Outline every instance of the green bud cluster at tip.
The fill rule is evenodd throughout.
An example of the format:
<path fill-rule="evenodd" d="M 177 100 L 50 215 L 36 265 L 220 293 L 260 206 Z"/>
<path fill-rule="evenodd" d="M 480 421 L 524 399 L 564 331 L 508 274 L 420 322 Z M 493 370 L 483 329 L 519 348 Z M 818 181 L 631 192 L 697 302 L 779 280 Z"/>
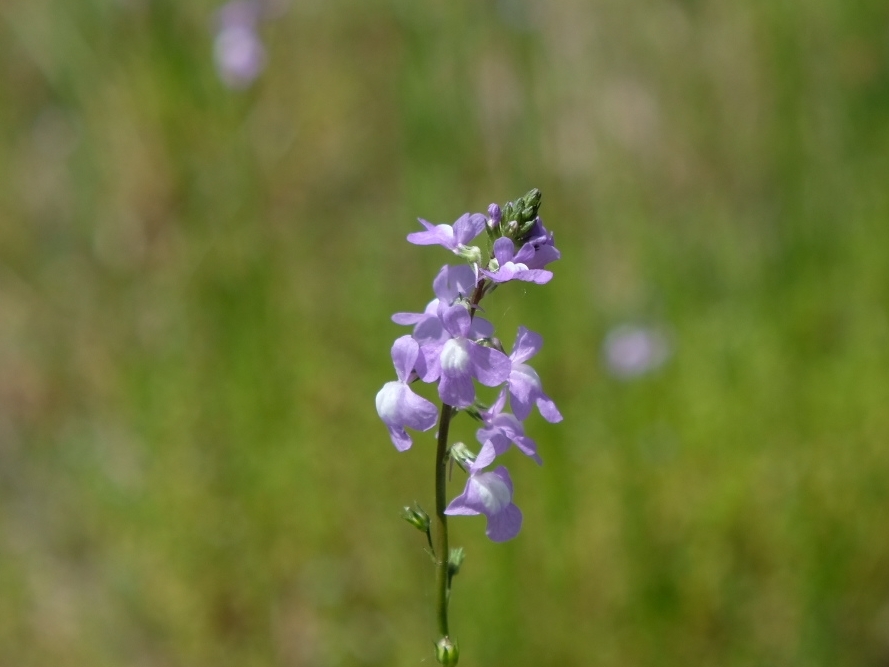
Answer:
<path fill-rule="evenodd" d="M 542 195 L 539 189 L 534 188 L 522 197 L 507 203 L 501 208 L 501 223 L 492 230 L 489 226 L 489 233 L 492 237 L 499 236 L 507 236 L 517 242 L 521 242 L 531 229 L 536 221 L 541 203 Z"/>

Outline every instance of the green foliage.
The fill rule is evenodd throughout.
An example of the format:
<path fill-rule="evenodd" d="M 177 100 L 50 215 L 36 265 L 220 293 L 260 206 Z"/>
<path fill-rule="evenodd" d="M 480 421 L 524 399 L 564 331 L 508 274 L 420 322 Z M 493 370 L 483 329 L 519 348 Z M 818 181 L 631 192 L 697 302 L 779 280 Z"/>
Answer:
<path fill-rule="evenodd" d="M 432 657 L 431 578 L 424 541 L 398 519 L 405 504 L 431 506 L 432 436 L 397 456 L 372 406 L 375 393 L 391 376 L 392 311 L 421 309 L 444 256 L 405 243 L 418 215 L 442 223 L 536 185 L 544 192 L 542 213 L 564 255 L 547 290 L 499 290 L 485 306 L 507 332 L 517 313 L 547 341 L 536 365 L 566 421 L 532 424 L 545 466 L 512 466 L 524 532 L 507 546 L 487 543 L 480 520 L 453 521 L 451 540 L 470 554 L 452 602 L 452 629 L 465 665 L 806 665 L 880 665 L 889 661 L 889 311 L 889 70 L 886 2 L 721 3 L 710 0 L 623 2 L 298 2 L 261 28 L 270 64 L 251 90 L 227 91 L 213 70 L 211 2 L 10 0 L 0 5 L 0 485 L 0 663 L 21 666 L 415 665 Z M 633 381 L 612 380 L 601 360 L 600 345 L 610 327 L 630 319 L 665 323 L 674 353 L 662 370 Z M 472 438 L 473 424 L 456 420 L 457 437 Z"/>

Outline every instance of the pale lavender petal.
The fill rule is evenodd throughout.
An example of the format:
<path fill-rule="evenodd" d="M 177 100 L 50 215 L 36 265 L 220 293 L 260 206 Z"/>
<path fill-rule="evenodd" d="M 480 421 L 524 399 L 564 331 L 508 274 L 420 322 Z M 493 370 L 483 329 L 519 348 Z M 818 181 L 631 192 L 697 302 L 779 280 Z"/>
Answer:
<path fill-rule="evenodd" d="M 394 343 L 391 349 L 392 360 L 396 370 L 396 374 L 402 382 L 405 382 L 413 369 L 419 353 L 419 345 L 411 336 L 406 335 L 397 339 Z"/>
<path fill-rule="evenodd" d="M 540 380 L 538 375 L 531 367 L 524 364 L 513 364 L 512 371 L 509 376 L 509 382 L 510 404 L 516 417 L 523 421 L 527 418 L 531 410 L 534 398 L 540 390 Z"/>
<path fill-rule="evenodd" d="M 494 242 L 493 249 L 493 253 L 497 261 L 501 267 L 504 264 L 512 261 L 515 253 L 515 247 L 513 241 L 506 237 L 501 237 Z"/>
<path fill-rule="evenodd" d="M 452 266 L 448 264 L 442 268 L 433 282 L 433 290 L 436 296 L 443 302 L 450 304 L 459 296 L 469 297 L 474 289 L 476 282 L 475 272 L 468 264 Z"/>
<path fill-rule="evenodd" d="M 483 338 L 490 338 L 494 332 L 494 327 L 487 319 L 477 316 L 473 318 L 467 337 L 473 340 L 477 340 Z"/>
<path fill-rule="evenodd" d="M 510 376 L 512 364 L 508 357 L 498 350 L 471 343 L 469 353 L 476 377 L 482 385 L 495 387 L 507 381 Z"/>
<path fill-rule="evenodd" d="M 471 321 L 469 313 L 463 305 L 457 304 L 450 306 L 446 306 L 442 303 L 439 309 L 439 316 L 446 330 L 453 336 L 466 337 L 469 332 Z"/>
<path fill-rule="evenodd" d="M 477 439 L 488 447 L 498 456 L 506 452 L 513 443 L 520 451 L 542 465 L 542 461 L 537 452 L 537 448 L 534 440 L 525 435 L 522 424 L 514 415 L 506 413 L 498 413 L 485 426 L 479 429 L 476 434 Z M 483 418 L 488 417 L 484 413 Z"/>
<path fill-rule="evenodd" d="M 550 397 L 541 392 L 536 401 L 536 404 L 541 415 L 545 420 L 551 423 L 557 423 L 563 420 L 563 416 L 557 408 L 555 404 Z"/>
<path fill-rule="evenodd" d="M 445 514 L 453 516 L 458 515 L 466 516 L 471 515 L 479 515 L 481 512 L 468 504 L 464 494 L 454 498 L 445 510 Z"/>
<path fill-rule="evenodd" d="M 494 444 L 490 441 L 484 443 L 482 448 L 470 468 L 470 472 L 474 473 L 482 470 L 493 462 L 498 454 Z"/>
<path fill-rule="evenodd" d="M 504 283 L 512 280 L 517 270 L 514 264 L 507 262 L 499 267 L 498 271 L 494 272 L 491 272 L 485 269 L 480 269 L 480 272 L 495 283 Z"/>
<path fill-rule="evenodd" d="M 478 346 L 463 338 L 448 340 L 443 347 L 440 355 L 441 377 L 439 384 L 439 396 L 446 404 L 458 407 L 465 407 L 471 404 L 475 398 L 475 389 L 472 379 L 473 364 L 472 359 L 472 349 Z"/>
<path fill-rule="evenodd" d="M 527 269 L 523 270 L 520 270 L 515 273 L 512 279 L 539 284 L 546 284 L 552 279 L 553 275 L 552 271 L 541 269 Z"/>
<path fill-rule="evenodd" d="M 543 339 L 541 335 L 522 326 L 519 326 L 516 338 L 510 358 L 514 363 L 522 363 L 537 354 L 542 347 Z"/>
<path fill-rule="evenodd" d="M 514 490 L 512 480 L 507 468 L 504 466 L 500 466 L 490 474 L 497 476 L 507 488 L 510 498 L 512 497 Z"/>
<path fill-rule="evenodd" d="M 494 542 L 503 542 L 515 538 L 520 531 L 522 524 L 523 516 L 519 508 L 512 503 L 501 512 L 495 515 L 488 516 L 486 535 Z"/>
<path fill-rule="evenodd" d="M 536 442 L 528 436 L 522 435 L 517 435 L 513 441 L 517 448 L 524 454 L 533 460 L 540 466 L 543 462 L 537 451 Z"/>
<path fill-rule="evenodd" d="M 513 262 L 527 265 L 529 261 L 533 260 L 535 253 L 535 249 L 532 243 L 525 243 L 519 250 L 512 259 Z"/>
<path fill-rule="evenodd" d="M 402 403 L 405 413 L 403 419 L 403 425 L 419 431 L 425 431 L 431 429 L 436 424 L 438 411 L 435 405 L 426 399 L 416 394 L 406 386 L 407 390 L 402 399 Z"/>
<path fill-rule="evenodd" d="M 417 245 L 442 245 L 452 250 L 456 248 L 453 228 L 449 225 L 444 224 L 434 225 L 420 218 L 419 222 L 425 227 L 427 231 L 421 232 L 415 232 L 408 234 L 407 239 L 410 243 Z"/>
<path fill-rule="evenodd" d="M 440 357 L 444 342 L 432 339 L 419 340 L 420 354 L 415 364 L 415 370 L 422 381 L 428 383 L 436 381 L 440 377 L 441 371 Z"/>
<path fill-rule="evenodd" d="M 559 259 L 561 255 L 559 251 L 554 247 L 549 245 L 537 247 L 532 258 L 524 262 L 530 269 L 541 269 L 548 264 Z"/>
<path fill-rule="evenodd" d="M 402 452 L 408 450 L 412 445 L 412 440 L 403 427 L 395 427 L 387 424 L 387 428 L 389 432 L 391 440 L 398 451 Z"/>
<path fill-rule="evenodd" d="M 472 377 L 468 372 L 462 373 L 445 373 L 443 369 L 440 377 L 438 389 L 440 398 L 444 403 L 458 408 L 467 407 L 472 404 L 475 399 L 475 387 L 472 381 Z"/>
<path fill-rule="evenodd" d="M 526 265 L 512 262 L 506 262 L 500 266 L 497 272 L 493 272 L 483 269 L 479 270 L 487 277 L 497 283 L 504 283 L 513 280 L 517 280 L 539 284 L 546 284 L 552 279 L 553 275 L 551 271 L 538 269 L 528 269 Z"/>
<path fill-rule="evenodd" d="M 510 438 L 505 435 L 501 430 L 493 427 L 489 428 L 482 428 L 477 431 L 477 438 L 480 442 L 484 443 L 483 448 L 489 447 L 495 456 L 499 456 L 505 453 L 509 449 L 511 442 Z"/>
<path fill-rule="evenodd" d="M 391 320 L 395 323 L 401 325 L 414 325 L 428 317 L 422 313 L 414 313 L 400 312 L 392 315 Z"/>
<path fill-rule="evenodd" d="M 511 480 L 505 467 L 501 466 L 494 471 L 474 473 L 470 475 L 463 493 L 452 501 L 444 512 L 449 515 L 463 515 L 484 514 L 487 518 L 486 534 L 494 541 L 504 541 L 515 537 L 521 528 L 522 518 L 521 512 L 512 502 L 513 489 Z"/>
<path fill-rule="evenodd" d="M 457 244 L 465 245 L 474 239 L 484 230 L 486 222 L 485 216 L 479 213 L 470 214 L 465 212 L 454 224 L 453 231 L 455 238 Z"/>
<path fill-rule="evenodd" d="M 429 430 L 435 425 L 437 418 L 437 409 L 431 402 L 413 393 L 409 387 L 402 382 L 387 382 L 376 396 L 376 407 L 379 415 L 389 430 L 393 443 L 400 452 L 409 448 L 412 443 L 410 436 L 404 430 L 405 426 L 422 431 Z"/>
<path fill-rule="evenodd" d="M 443 324 L 437 315 L 426 315 L 417 323 L 412 336 L 422 345 L 428 341 L 441 341 L 442 343 L 450 337 L 444 328 Z"/>
<path fill-rule="evenodd" d="M 484 514 L 488 516 L 501 512 L 510 505 L 513 491 L 511 479 L 505 467 L 499 466 L 496 470 L 489 472 L 483 472 L 472 474 L 468 479 L 463 493 L 452 501 L 445 510 L 445 514 Z"/>

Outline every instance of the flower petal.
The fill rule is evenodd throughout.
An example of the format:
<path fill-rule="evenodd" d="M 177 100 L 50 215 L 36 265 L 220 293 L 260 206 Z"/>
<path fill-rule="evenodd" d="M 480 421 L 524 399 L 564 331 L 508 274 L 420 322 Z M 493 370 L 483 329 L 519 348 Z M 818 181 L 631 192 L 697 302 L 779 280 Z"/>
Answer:
<path fill-rule="evenodd" d="M 451 306 L 441 303 L 439 310 L 439 316 L 445 329 L 454 337 L 466 337 L 469 332 L 471 321 L 469 313 L 463 305 L 457 304 Z"/>
<path fill-rule="evenodd" d="M 537 354 L 542 347 L 543 339 L 541 335 L 522 326 L 519 326 L 516 338 L 510 358 L 515 363 L 522 363 Z"/>
<path fill-rule="evenodd" d="M 474 289 L 476 282 L 475 272 L 468 264 L 454 266 L 450 265 L 443 266 L 433 282 L 433 290 L 437 298 L 449 305 L 459 296 L 469 297 Z"/>
<path fill-rule="evenodd" d="M 513 261 L 515 253 L 515 246 L 513 241 L 509 238 L 505 237 L 501 237 L 494 242 L 493 249 L 493 253 L 497 261 L 501 267 L 505 263 Z"/>
<path fill-rule="evenodd" d="M 420 218 L 419 222 L 425 227 L 427 231 L 421 232 L 415 232 L 408 234 L 407 239 L 410 243 L 417 245 L 441 245 L 452 250 L 456 247 L 453 228 L 449 225 L 444 224 L 434 225 Z"/>
<path fill-rule="evenodd" d="M 471 343 L 469 350 L 475 376 L 481 384 L 491 387 L 495 387 L 507 381 L 510 376 L 512 364 L 507 356 L 498 350 Z"/>
<path fill-rule="evenodd" d="M 453 230 L 456 243 L 465 245 L 474 239 L 484 230 L 486 222 L 485 216 L 479 213 L 465 213 L 454 223 Z"/>
<path fill-rule="evenodd" d="M 511 504 L 498 514 L 488 517 L 486 534 L 493 542 L 503 542 L 515 538 L 520 531 L 522 525 L 523 517 L 520 509 L 513 504 Z"/>
<path fill-rule="evenodd" d="M 416 340 L 409 335 L 405 335 L 398 338 L 394 343 L 391 349 L 392 360 L 399 378 L 402 382 L 406 382 L 410 374 L 413 369 L 419 353 L 419 346 Z"/>

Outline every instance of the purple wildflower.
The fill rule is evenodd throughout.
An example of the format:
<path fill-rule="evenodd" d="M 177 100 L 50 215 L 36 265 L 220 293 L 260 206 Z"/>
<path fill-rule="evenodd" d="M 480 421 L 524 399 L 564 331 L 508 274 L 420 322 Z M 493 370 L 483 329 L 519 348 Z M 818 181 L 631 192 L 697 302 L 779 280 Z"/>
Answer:
<path fill-rule="evenodd" d="M 603 349 L 609 370 L 617 377 L 624 379 L 634 378 L 656 369 L 666 361 L 670 353 L 668 341 L 664 333 L 656 329 L 626 325 L 622 325 L 613 329 L 605 338 Z"/>
<path fill-rule="evenodd" d="M 386 383 L 376 396 L 376 407 L 379 415 L 388 428 L 393 443 L 400 452 L 411 448 L 412 440 L 405 430 L 405 426 L 420 431 L 430 430 L 435 424 L 437 419 L 437 408 L 429 401 L 415 394 L 408 385 L 415 364 L 419 356 L 419 345 L 411 336 L 405 335 L 396 340 L 392 348 L 392 359 L 399 380 Z"/>
<path fill-rule="evenodd" d="M 491 472 L 477 472 L 470 475 L 463 493 L 452 501 L 445 510 L 446 515 L 471 515 L 484 514 L 487 518 L 486 534 L 492 541 L 501 542 L 514 538 L 520 530 L 522 522 L 522 513 L 512 501 L 513 493 L 513 484 L 507 469 L 502 465 Z"/>
<path fill-rule="evenodd" d="M 535 441 L 526 435 L 522 424 L 513 414 L 502 412 L 505 402 L 505 393 L 501 393 L 494 405 L 480 415 L 485 425 L 477 431 L 477 439 L 483 446 L 471 467 L 472 472 L 480 470 L 488 466 L 496 457 L 506 452 L 511 445 L 515 445 L 520 451 L 534 460 L 538 465 L 542 465 L 542 461 L 537 452 L 537 447 Z"/>
<path fill-rule="evenodd" d="M 524 362 L 535 355 L 542 347 L 542 336 L 520 325 L 513 350 L 510 355 L 511 369 L 508 380 L 508 390 L 510 397 L 510 404 L 515 415 L 518 419 L 524 421 L 530 413 L 532 405 L 536 404 L 543 418 L 552 423 L 562 421 L 562 416 L 550 397 L 543 392 L 541 380 L 535 370 Z"/>
<path fill-rule="evenodd" d="M 436 297 L 426 307 L 423 313 L 397 313 L 392 316 L 393 322 L 403 325 L 414 325 L 413 337 L 419 342 L 421 356 L 415 369 L 423 382 L 433 382 L 440 377 L 440 354 L 445 344 L 451 337 L 439 317 L 440 303 L 450 307 L 458 297 L 467 296 L 476 287 L 473 269 L 467 265 L 452 266 L 446 265 L 440 271 L 433 282 L 433 287 Z M 492 336 L 494 329 L 490 322 L 479 316 L 472 319 L 469 337 L 475 340 Z"/>
<path fill-rule="evenodd" d="M 256 26 L 261 10 L 260 3 L 248 0 L 233 0 L 222 7 L 218 12 L 218 29 L 214 42 L 214 56 L 219 76 L 228 87 L 235 89 L 243 89 L 250 85 L 264 68 L 266 61 L 265 49 L 256 32 Z"/>
<path fill-rule="evenodd" d="M 480 270 L 485 276 L 498 284 L 512 280 L 518 280 L 543 284 L 549 282 L 553 275 L 551 271 L 540 269 L 529 269 L 527 262 L 535 259 L 535 250 L 531 244 L 526 244 L 515 254 L 515 246 L 512 240 L 506 237 L 502 237 L 496 240 L 493 247 L 493 253 L 496 260 L 495 271 Z"/>
<path fill-rule="evenodd" d="M 529 246 L 533 250 L 533 254 L 530 258 L 523 260 L 529 269 L 541 269 L 547 264 L 560 258 L 562 254 L 555 248 L 553 234 L 544 227 L 542 219 L 538 216 L 528 233 L 524 235 L 522 251 Z"/>
<path fill-rule="evenodd" d="M 407 237 L 408 241 L 416 245 L 441 245 L 457 254 L 461 254 L 468 248 L 467 244 L 476 238 L 485 229 L 486 219 L 484 215 L 477 213 L 464 213 L 452 226 L 445 224 L 433 225 L 425 220 L 419 219 L 420 223 L 425 227 L 427 231 L 410 233 Z"/>
<path fill-rule="evenodd" d="M 467 407 L 475 400 L 475 388 L 472 378 L 476 379 L 485 386 L 495 387 L 506 381 L 510 373 L 510 360 L 499 350 L 483 346 L 470 339 L 471 319 L 468 310 L 461 304 L 451 306 L 439 305 L 439 318 L 446 331 L 452 336 L 441 349 L 439 358 L 440 368 L 439 396 L 446 404 L 456 407 Z"/>

